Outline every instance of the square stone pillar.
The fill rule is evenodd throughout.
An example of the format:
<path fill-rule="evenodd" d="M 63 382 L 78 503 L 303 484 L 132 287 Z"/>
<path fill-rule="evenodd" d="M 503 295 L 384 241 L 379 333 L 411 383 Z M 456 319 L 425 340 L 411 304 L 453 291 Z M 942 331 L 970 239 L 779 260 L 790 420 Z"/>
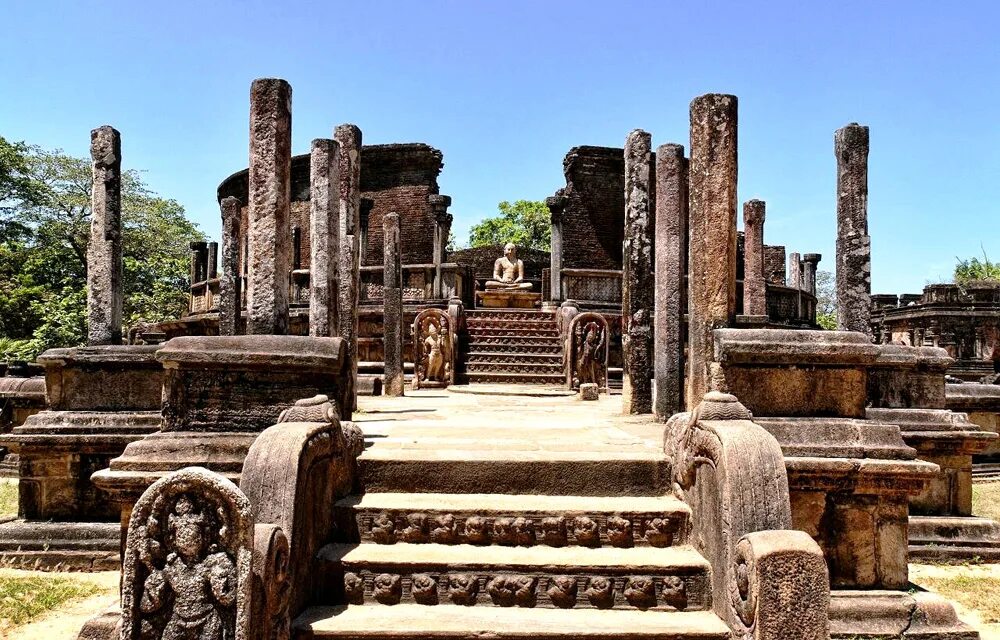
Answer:
<path fill-rule="evenodd" d="M 338 268 L 340 199 L 339 162 L 339 147 L 336 141 L 329 139 L 317 139 L 312 141 L 310 164 L 310 268 L 309 291 L 309 331 L 311 336 L 324 337 L 337 336 Z"/>
<path fill-rule="evenodd" d="M 219 246 L 218 242 L 209 242 L 207 245 L 207 252 L 206 279 L 210 280 L 218 277 L 218 250 Z"/>
<path fill-rule="evenodd" d="M 690 106 L 689 233 L 689 335 L 688 376 L 686 384 L 686 406 L 692 411 L 710 388 L 711 364 L 714 358 L 713 330 L 731 325 L 735 319 L 737 171 L 737 147 L 738 103 L 736 95 L 708 94 L 694 99 Z"/>
<path fill-rule="evenodd" d="M 743 314 L 751 316 L 767 316 L 766 283 L 764 269 L 764 241 L 763 232 L 765 220 L 765 201 L 754 199 L 744 203 L 743 214 L 745 240 L 744 247 Z"/>
<path fill-rule="evenodd" d="M 555 195 L 546 198 L 546 204 L 550 212 L 551 232 L 550 255 L 550 298 L 552 302 L 557 303 L 562 301 L 561 273 L 563 261 L 563 245 L 562 236 L 563 216 L 567 199 L 563 194 L 563 190 L 561 188 Z"/>
<path fill-rule="evenodd" d="M 121 210 L 121 133 L 109 126 L 103 126 L 91 131 L 92 183 L 92 211 L 91 230 L 87 252 L 87 300 L 88 344 L 93 346 L 122 344 L 122 269 Z"/>
<path fill-rule="evenodd" d="M 683 145 L 666 144 L 659 147 L 656 152 L 655 251 L 654 374 L 654 412 L 659 420 L 665 420 L 683 409 L 683 378 L 684 344 L 682 338 L 682 323 L 688 238 L 688 168 Z"/>
<path fill-rule="evenodd" d="M 291 184 L 291 87 L 285 80 L 268 78 L 255 80 L 251 86 L 249 184 L 249 261 L 247 299 L 248 312 L 247 329 L 248 334 L 280 335 L 289 333 L 289 280 L 291 268 L 291 246 L 289 228 Z"/>
<path fill-rule="evenodd" d="M 859 331 L 871 336 L 870 314 L 871 278 L 871 251 L 867 217 L 869 133 L 868 127 L 852 123 L 835 132 L 835 153 L 837 161 L 837 215 L 836 276 L 838 328 L 842 330 Z"/>
<path fill-rule="evenodd" d="M 207 242 L 201 241 L 189 241 L 190 257 L 190 283 L 192 286 L 206 280 L 207 266 L 208 246 Z"/>
<path fill-rule="evenodd" d="M 802 284 L 802 289 L 811 295 L 815 296 L 817 292 L 816 280 L 818 264 L 822 258 L 822 255 L 817 253 L 807 253 L 802 256 L 802 270 L 801 274 Z"/>
<path fill-rule="evenodd" d="M 447 261 L 447 247 L 453 216 L 446 211 L 451 203 L 451 198 L 445 195 L 431 194 L 427 197 L 435 218 L 435 222 L 433 242 L 433 263 L 435 267 L 435 272 L 433 286 L 433 297 L 439 299 L 445 297 L 442 279 L 442 272 L 441 265 Z"/>
<path fill-rule="evenodd" d="M 623 248 L 623 297 L 622 301 L 623 371 L 623 411 L 627 414 L 652 413 L 652 320 L 654 300 L 652 225 L 654 187 L 650 133 L 635 129 L 627 137 L 624 148 L 625 168 L 625 228 Z"/>
<path fill-rule="evenodd" d="M 219 335 L 230 336 L 242 333 L 240 325 L 242 279 L 239 271 L 241 204 L 236 197 L 226 197 L 220 203 L 222 218 L 222 272 L 219 288 Z"/>
<path fill-rule="evenodd" d="M 403 323 L 402 274 L 400 238 L 400 222 L 398 213 L 392 212 L 383 216 L 384 242 L 383 297 L 384 375 L 384 393 L 388 396 L 404 396 L 403 343 Z"/>
<path fill-rule="evenodd" d="M 339 144 L 339 172 L 340 194 L 339 236 L 340 244 L 338 274 L 339 297 L 338 312 L 339 335 L 347 341 L 349 357 L 352 369 L 351 378 L 355 383 L 357 379 L 358 333 L 358 310 L 360 290 L 360 241 L 361 237 L 360 196 L 360 178 L 362 135 L 361 129 L 351 123 L 335 127 L 334 140 Z M 356 389 L 353 393 L 354 409 L 357 405 Z"/>

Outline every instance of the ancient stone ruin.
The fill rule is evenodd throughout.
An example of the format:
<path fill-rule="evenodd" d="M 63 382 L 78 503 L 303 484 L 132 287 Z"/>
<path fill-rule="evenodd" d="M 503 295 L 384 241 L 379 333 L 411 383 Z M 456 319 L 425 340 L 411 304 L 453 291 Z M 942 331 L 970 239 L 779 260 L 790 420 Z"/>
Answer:
<path fill-rule="evenodd" d="M 696 97 L 689 106 L 690 143 L 653 146 L 653 135 L 636 128 L 619 148 L 575 146 L 564 159 L 565 184 L 548 200 L 553 240 L 548 256 L 506 247 L 448 253 L 451 199 L 438 192 L 442 153 L 424 144 L 363 146 L 359 127 L 340 124 L 302 156 L 291 154 L 291 87 L 281 79 L 260 79 L 250 88 L 250 165 L 220 184 L 223 269 L 212 244 L 192 246 L 191 306 L 186 316 L 147 329 L 148 345 L 121 345 L 113 307 L 122 287 L 108 243 L 120 236 L 114 177 L 122 169 L 117 134 L 95 131 L 95 242 L 90 346 L 45 352 L 45 407 L 0 438 L 18 456 L 22 514 L 0 528 L 0 551 L 6 560 L 87 568 L 122 564 L 121 604 L 87 623 L 80 638 L 157 639 L 515 637 L 720 639 L 976 638 L 945 599 L 908 589 L 909 557 L 959 558 L 996 548 L 997 523 L 970 516 L 972 458 L 994 445 L 997 436 L 955 409 L 997 410 L 975 393 L 955 393 L 945 379 L 963 355 L 940 342 L 896 344 L 893 311 L 872 306 L 867 208 L 867 128 L 852 124 L 836 133 L 838 284 L 842 331 L 821 331 L 816 324 L 816 253 L 791 253 L 765 243 L 765 201 L 737 202 L 738 99 L 721 93 Z"/>

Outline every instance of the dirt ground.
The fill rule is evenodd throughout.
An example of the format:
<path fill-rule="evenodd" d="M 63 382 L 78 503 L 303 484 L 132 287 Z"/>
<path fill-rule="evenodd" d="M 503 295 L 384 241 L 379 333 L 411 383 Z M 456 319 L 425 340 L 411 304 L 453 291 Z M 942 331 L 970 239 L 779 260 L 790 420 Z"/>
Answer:
<path fill-rule="evenodd" d="M 115 571 L 101 572 L 84 574 L 80 573 L 57 574 L 42 572 L 2 569 L 5 575 L 28 576 L 47 576 L 60 575 L 93 582 L 101 587 L 101 593 L 82 599 L 72 600 L 29 623 L 5 631 L 0 628 L 0 637 L 4 640 L 74 640 L 85 622 L 118 601 L 119 572 Z"/>

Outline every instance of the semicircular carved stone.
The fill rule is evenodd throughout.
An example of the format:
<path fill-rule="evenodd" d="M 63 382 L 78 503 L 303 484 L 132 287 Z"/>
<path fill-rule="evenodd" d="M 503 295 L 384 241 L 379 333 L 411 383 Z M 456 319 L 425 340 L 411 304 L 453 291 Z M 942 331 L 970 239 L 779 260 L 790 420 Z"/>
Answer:
<path fill-rule="evenodd" d="M 190 467 L 173 473 L 153 483 L 135 503 L 128 529 L 122 573 L 122 639 L 205 640 L 249 640 L 250 630 L 252 581 L 251 576 L 254 540 L 253 518 L 249 499 L 229 480 L 204 468 Z"/>

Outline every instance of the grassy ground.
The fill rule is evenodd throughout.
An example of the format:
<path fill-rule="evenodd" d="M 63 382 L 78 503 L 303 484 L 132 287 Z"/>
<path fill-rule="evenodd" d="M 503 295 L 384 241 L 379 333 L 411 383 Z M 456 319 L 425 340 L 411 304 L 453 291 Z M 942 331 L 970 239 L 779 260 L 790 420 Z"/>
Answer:
<path fill-rule="evenodd" d="M 961 619 L 980 631 L 983 640 L 1000 640 L 1000 564 L 970 565 L 924 565 L 910 564 L 910 581 L 925 589 L 935 592 L 957 603 Z"/>
<path fill-rule="evenodd" d="M 16 515 L 18 510 L 18 486 L 16 480 L 5 478 L 0 478 L 0 520 L 2 520 Z"/>
<path fill-rule="evenodd" d="M 979 483 L 973 484 L 973 514 L 980 516 L 1000 520 L 1000 482 L 991 482 L 989 483 Z"/>
<path fill-rule="evenodd" d="M 51 611 L 64 608 L 71 602 L 97 595 L 113 593 L 114 582 L 109 585 L 107 580 L 102 580 L 83 574 L 46 574 L 37 572 L 0 569 L 0 637 L 7 637 L 13 628 L 32 622 Z"/>

